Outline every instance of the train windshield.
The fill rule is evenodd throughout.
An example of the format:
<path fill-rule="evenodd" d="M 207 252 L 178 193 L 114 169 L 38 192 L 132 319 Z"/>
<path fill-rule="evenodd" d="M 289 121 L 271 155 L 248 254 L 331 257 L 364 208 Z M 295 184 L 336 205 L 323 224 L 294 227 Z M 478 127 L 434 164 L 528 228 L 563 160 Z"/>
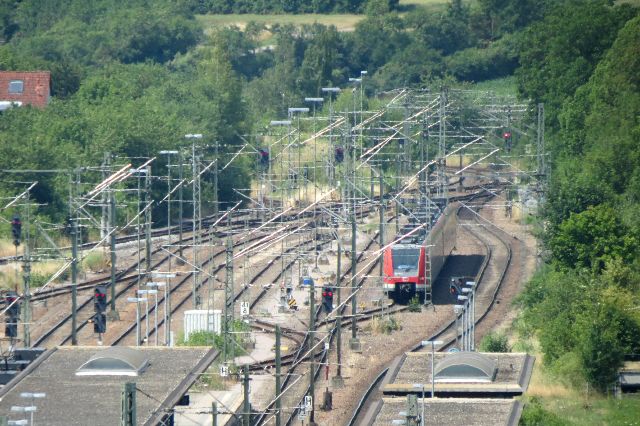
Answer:
<path fill-rule="evenodd" d="M 418 271 L 418 265 L 420 253 L 420 248 L 393 248 L 392 253 L 392 260 L 394 275 L 399 276 L 417 275 Z"/>

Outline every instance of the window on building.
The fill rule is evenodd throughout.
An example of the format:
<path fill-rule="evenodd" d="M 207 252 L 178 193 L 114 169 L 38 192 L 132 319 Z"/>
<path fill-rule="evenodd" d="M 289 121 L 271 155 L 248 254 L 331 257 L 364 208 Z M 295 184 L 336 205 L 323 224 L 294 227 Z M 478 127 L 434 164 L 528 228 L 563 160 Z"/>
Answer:
<path fill-rule="evenodd" d="M 8 92 L 11 94 L 22 94 L 24 89 L 24 82 L 21 80 L 11 80 L 9 84 L 9 88 Z"/>

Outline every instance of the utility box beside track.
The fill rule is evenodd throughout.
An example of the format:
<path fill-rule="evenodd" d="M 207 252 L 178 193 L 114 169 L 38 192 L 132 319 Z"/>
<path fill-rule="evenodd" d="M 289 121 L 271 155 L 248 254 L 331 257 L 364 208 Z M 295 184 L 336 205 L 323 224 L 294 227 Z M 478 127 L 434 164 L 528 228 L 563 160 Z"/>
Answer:
<path fill-rule="evenodd" d="M 221 324 L 222 310 L 188 310 L 184 312 L 184 337 L 185 341 L 189 339 L 190 334 L 199 331 L 208 331 L 217 334 L 221 334 Z"/>

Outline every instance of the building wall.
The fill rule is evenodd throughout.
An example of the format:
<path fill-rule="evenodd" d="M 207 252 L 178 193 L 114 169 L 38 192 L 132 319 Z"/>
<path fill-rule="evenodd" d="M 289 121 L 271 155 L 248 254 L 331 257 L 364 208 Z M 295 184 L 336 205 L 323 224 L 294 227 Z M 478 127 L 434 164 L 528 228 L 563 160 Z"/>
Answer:
<path fill-rule="evenodd" d="M 19 101 L 26 105 L 31 105 L 35 107 L 44 107 L 48 104 L 50 97 L 50 91 L 51 79 L 50 72 L 46 71 L 25 72 L 9 71 L 2 71 L 0 74 L 0 101 Z M 10 88 L 11 82 L 17 82 L 22 81 L 22 93 L 10 93 Z"/>

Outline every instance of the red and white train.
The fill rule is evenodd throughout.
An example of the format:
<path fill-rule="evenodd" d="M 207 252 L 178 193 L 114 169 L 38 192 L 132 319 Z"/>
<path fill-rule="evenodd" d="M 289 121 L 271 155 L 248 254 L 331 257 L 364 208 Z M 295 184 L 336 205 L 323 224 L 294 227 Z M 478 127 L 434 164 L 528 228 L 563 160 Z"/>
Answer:
<path fill-rule="evenodd" d="M 432 282 L 435 281 L 443 266 L 454 247 L 456 238 L 458 203 L 452 203 L 434 215 L 434 223 L 428 235 L 423 232 L 419 238 L 409 238 L 401 240 L 386 249 L 384 253 L 384 272 L 383 281 L 384 291 L 387 296 L 397 302 L 405 302 L 416 296 L 424 297 L 426 291 L 431 292 Z"/>

